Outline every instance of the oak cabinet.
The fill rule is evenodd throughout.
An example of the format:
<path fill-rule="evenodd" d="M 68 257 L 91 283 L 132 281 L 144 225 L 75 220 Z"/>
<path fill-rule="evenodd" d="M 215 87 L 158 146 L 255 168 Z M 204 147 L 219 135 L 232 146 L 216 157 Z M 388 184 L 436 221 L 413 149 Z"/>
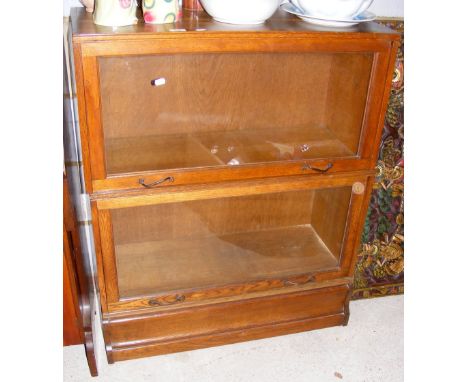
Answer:
<path fill-rule="evenodd" d="M 76 9 L 72 14 L 73 42 L 86 186 L 91 200 L 104 335 L 109 361 L 167 353 L 335 325 L 346 324 L 355 255 L 367 206 L 399 35 L 371 22 L 343 30 L 318 29 L 280 11 L 263 26 L 235 27 L 215 23 L 205 14 L 200 14 L 196 31 L 188 12 L 177 27 L 140 24 L 115 30 L 94 25 L 90 16 Z"/>

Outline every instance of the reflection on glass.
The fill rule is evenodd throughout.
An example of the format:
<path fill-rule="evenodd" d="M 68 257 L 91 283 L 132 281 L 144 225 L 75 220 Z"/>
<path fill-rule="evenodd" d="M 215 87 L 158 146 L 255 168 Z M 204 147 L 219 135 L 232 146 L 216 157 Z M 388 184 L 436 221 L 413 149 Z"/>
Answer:
<path fill-rule="evenodd" d="M 119 289 L 121 297 L 132 297 L 179 290 L 240 283 L 295 275 L 336 267 L 339 263 L 350 197 L 350 187 L 329 189 L 298 191 L 207 200 L 193 201 L 111 210 Z"/>
<path fill-rule="evenodd" d="M 329 157 L 348 157 L 357 155 L 373 57 L 370 53 L 222 53 L 216 54 L 187 54 L 100 58 L 101 103 L 107 172 L 113 174 L 153 170 L 214 166 L 236 166 L 256 163 Z M 163 78 L 165 83 L 155 86 L 153 80 Z"/>

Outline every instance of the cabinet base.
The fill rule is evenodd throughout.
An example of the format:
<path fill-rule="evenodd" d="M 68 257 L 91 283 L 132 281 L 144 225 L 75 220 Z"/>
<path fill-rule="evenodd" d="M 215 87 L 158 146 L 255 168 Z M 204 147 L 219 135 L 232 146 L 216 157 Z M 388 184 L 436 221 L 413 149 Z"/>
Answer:
<path fill-rule="evenodd" d="M 260 327 L 214 334 L 206 336 L 195 337 L 164 342 L 147 343 L 140 346 L 134 346 L 114 348 L 107 348 L 108 354 L 108 360 L 112 363 L 119 361 L 179 352 L 199 349 L 253 340 L 295 333 L 334 326 L 345 325 L 346 321 L 344 313 L 335 315 L 285 323 L 268 325 Z"/>
<path fill-rule="evenodd" d="M 109 315 L 104 317 L 104 332 L 109 363 L 131 359 L 192 350 L 282 335 L 347 324 L 350 287 L 347 285 L 338 286 L 274 296 L 270 296 L 232 302 L 160 312 L 155 312 L 136 315 Z"/>

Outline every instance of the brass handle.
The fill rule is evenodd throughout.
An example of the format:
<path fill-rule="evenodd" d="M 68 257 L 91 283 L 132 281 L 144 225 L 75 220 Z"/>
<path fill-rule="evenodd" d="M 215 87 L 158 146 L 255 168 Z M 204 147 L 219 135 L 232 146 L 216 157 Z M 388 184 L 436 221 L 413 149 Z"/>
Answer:
<path fill-rule="evenodd" d="M 304 163 L 302 169 L 303 170 L 312 170 L 323 173 L 327 172 L 327 171 L 333 167 L 333 163 L 329 162 L 324 169 L 319 168 L 310 166 L 308 163 Z"/>
<path fill-rule="evenodd" d="M 141 185 L 146 188 L 152 188 L 158 185 L 167 181 L 172 182 L 174 182 L 174 178 L 171 176 L 165 178 L 154 182 L 149 184 L 146 184 L 144 178 L 140 178 L 138 182 Z"/>
<path fill-rule="evenodd" d="M 149 305 L 154 306 L 162 306 L 169 305 L 182 302 L 185 301 L 185 296 L 183 295 L 176 295 L 174 300 L 172 301 L 160 300 L 156 299 L 152 299 L 148 301 Z"/>

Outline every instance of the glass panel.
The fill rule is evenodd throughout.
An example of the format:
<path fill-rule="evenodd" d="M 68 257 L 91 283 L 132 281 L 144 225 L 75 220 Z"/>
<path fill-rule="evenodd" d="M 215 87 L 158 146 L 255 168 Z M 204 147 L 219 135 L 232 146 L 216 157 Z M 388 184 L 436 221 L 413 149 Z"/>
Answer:
<path fill-rule="evenodd" d="M 350 186 L 331 189 L 311 190 L 182 202 L 111 210 L 119 291 L 121 297 L 126 298 L 179 290 L 231 284 L 289 276 L 337 267 L 339 261 L 349 206 L 351 191 Z"/>
<path fill-rule="evenodd" d="M 100 58 L 101 109 L 104 132 L 107 174 L 115 174 L 154 170 L 212 166 L 233 166 L 265 162 L 335 157 L 349 157 L 357 154 L 373 58 L 373 53 L 225 53 L 221 54 L 187 54 Z"/>

